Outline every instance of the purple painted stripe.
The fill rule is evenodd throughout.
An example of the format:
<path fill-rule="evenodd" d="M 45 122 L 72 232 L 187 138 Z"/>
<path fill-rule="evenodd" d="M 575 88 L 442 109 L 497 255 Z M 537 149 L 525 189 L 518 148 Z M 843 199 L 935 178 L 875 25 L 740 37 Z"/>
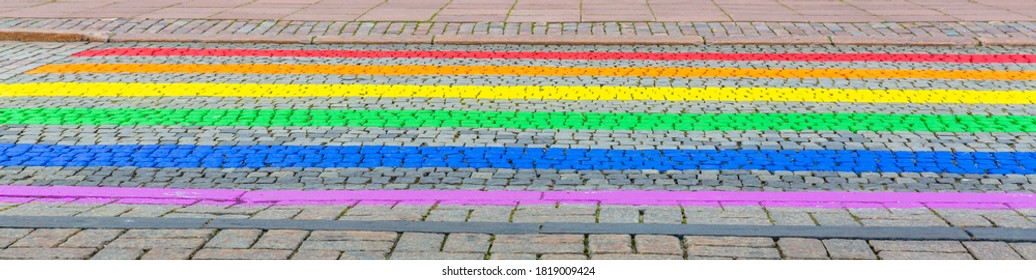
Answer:
<path fill-rule="evenodd" d="M 186 205 L 247 205 L 284 206 L 317 205 L 415 205 L 441 204 L 485 206 L 492 205 L 508 206 L 536 204 L 588 204 L 654 206 L 691 206 L 702 207 L 747 206 L 822 208 L 926 208 L 985 209 L 1007 209 L 1036 208 L 1036 194 L 1026 193 L 916 193 L 894 192 L 800 192 L 674 191 L 449 191 L 423 190 L 388 190 L 360 191 L 338 190 L 315 191 L 277 190 L 259 191 L 233 190 L 99 187 L 56 187 L 0 186 L 0 202 L 21 203 L 30 201 L 62 203 L 100 203 Z"/>

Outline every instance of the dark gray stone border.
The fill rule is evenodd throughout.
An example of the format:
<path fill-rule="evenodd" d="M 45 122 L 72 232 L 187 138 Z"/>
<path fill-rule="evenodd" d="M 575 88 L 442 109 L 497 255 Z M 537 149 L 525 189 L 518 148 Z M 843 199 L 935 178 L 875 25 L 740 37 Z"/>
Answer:
<path fill-rule="evenodd" d="M 564 223 L 545 223 L 541 229 L 542 233 L 626 234 L 683 235 L 707 236 L 779 237 L 791 237 L 825 239 L 856 239 L 879 240 L 891 239 L 902 240 L 973 240 L 963 229 L 950 227 L 855 227 L 833 226 L 772 226 L 738 225 L 680 224 L 586 224 Z"/>
<path fill-rule="evenodd" d="M 727 236 L 783 238 L 790 237 L 824 239 L 903 240 L 926 240 L 1036 242 L 1036 229 L 1004 228 L 909 227 L 854 227 L 832 226 L 767 226 L 745 225 L 679 224 L 603 224 L 581 223 L 542 223 L 447 222 L 395 221 L 288 220 L 245 219 L 165 218 L 88 217 L 0 216 L 0 228 L 80 228 L 103 229 L 271 229 L 326 230 L 385 231 L 400 232 L 512 234 L 634 234 L 704 236 Z"/>
<path fill-rule="evenodd" d="M 977 240 L 982 241 L 994 241 L 1017 242 L 1036 242 L 1036 229 L 1010 228 L 966 228 L 965 230 Z"/>

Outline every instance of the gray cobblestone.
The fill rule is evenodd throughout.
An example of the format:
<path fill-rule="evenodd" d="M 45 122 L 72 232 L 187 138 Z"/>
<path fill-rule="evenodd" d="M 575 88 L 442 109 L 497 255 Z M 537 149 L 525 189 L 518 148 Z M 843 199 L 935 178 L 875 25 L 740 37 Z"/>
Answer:
<path fill-rule="evenodd" d="M 291 257 L 292 260 L 334 260 L 338 259 L 341 254 L 341 252 L 333 250 L 297 250 Z"/>
<path fill-rule="evenodd" d="M 390 260 L 481 260 L 484 258 L 484 254 L 480 253 L 467 253 L 445 252 L 400 252 L 394 253 L 390 256 Z"/>
<path fill-rule="evenodd" d="M 142 260 L 188 260 L 197 248 L 155 248 L 147 251 L 144 255 L 139 258 Z"/>
<path fill-rule="evenodd" d="M 206 248 L 200 250 L 193 255 L 192 259 L 207 260 L 264 260 L 287 259 L 293 252 L 293 250 L 259 249 L 240 249 L 218 248 Z"/>
<path fill-rule="evenodd" d="M 583 236 L 575 235 L 496 235 L 491 249 L 491 253 L 531 253 L 535 254 L 552 253 L 583 253 L 584 249 Z"/>
<path fill-rule="evenodd" d="M 90 258 L 93 260 L 135 260 L 141 257 L 144 253 L 144 249 L 134 249 L 112 248 L 106 248 L 99 251 Z"/>
<path fill-rule="evenodd" d="M 1036 243 L 1011 243 L 1010 246 L 1026 260 L 1036 260 Z"/>
<path fill-rule="evenodd" d="M 984 260 L 1018 260 L 1022 259 L 1020 255 L 1011 248 L 1007 243 L 1001 242 L 962 242 L 964 245 L 975 259 Z"/>
<path fill-rule="evenodd" d="M 251 248 L 264 249 L 294 249 L 298 247 L 309 234 L 309 232 L 296 230 L 269 230 L 262 235 Z"/>
<path fill-rule="evenodd" d="M 74 229 L 36 229 L 9 246 L 12 247 L 54 247 L 66 241 L 71 236 L 80 230 Z"/>
<path fill-rule="evenodd" d="M 634 239 L 636 252 L 640 254 L 658 254 L 677 255 L 682 257 L 684 253 L 681 247 L 680 239 L 672 236 L 646 235 L 637 235 Z"/>
<path fill-rule="evenodd" d="M 491 235 L 481 234 L 456 233 L 447 235 L 442 251 L 445 252 L 477 253 L 484 253 L 489 250 Z"/>
<path fill-rule="evenodd" d="M 875 251 L 905 251 L 928 252 L 942 252 L 951 253 L 962 252 L 966 253 L 967 251 L 963 245 L 959 242 L 953 241 L 871 241 L 870 243 Z"/>
<path fill-rule="evenodd" d="M 38 260 L 55 259 L 85 259 L 94 253 L 95 249 L 91 248 L 8 248 L 0 251 L 0 259 L 34 259 Z"/>
<path fill-rule="evenodd" d="M 204 247 L 208 248 L 226 248 L 231 249 L 235 248 L 240 249 L 249 248 L 257 239 L 262 232 L 261 230 L 232 229 L 220 230 L 211 240 L 209 240 Z"/>
<path fill-rule="evenodd" d="M 394 248 L 394 251 L 399 252 L 411 251 L 424 252 L 438 252 L 444 245 L 444 239 L 446 238 L 444 234 L 420 233 L 402 233 Z"/>
<path fill-rule="evenodd" d="M 783 256 L 789 259 L 828 259 L 827 250 L 821 240 L 798 238 L 782 238 L 778 240 L 777 244 Z"/>
<path fill-rule="evenodd" d="M 900 251 L 883 251 L 878 253 L 879 257 L 884 260 L 971 260 L 973 259 L 971 255 L 964 253 L 933 252 L 922 252 Z"/>
<path fill-rule="evenodd" d="M 866 241 L 862 240 L 831 239 L 822 241 L 827 250 L 829 255 L 833 259 L 867 260 L 872 260 L 877 258 L 870 246 Z"/>
<path fill-rule="evenodd" d="M 80 231 L 73 235 L 60 245 L 60 247 L 101 247 L 110 241 L 122 234 L 123 230 L 115 229 L 86 229 Z"/>

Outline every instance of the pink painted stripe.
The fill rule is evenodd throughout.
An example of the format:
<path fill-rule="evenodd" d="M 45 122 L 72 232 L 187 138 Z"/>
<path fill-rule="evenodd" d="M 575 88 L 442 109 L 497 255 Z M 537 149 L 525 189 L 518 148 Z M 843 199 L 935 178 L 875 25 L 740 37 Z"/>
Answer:
<path fill-rule="evenodd" d="M 203 48 L 199 49 L 185 48 L 111 48 L 108 49 L 87 50 L 71 55 L 77 57 L 106 56 L 202 56 L 225 57 L 314 57 L 337 58 L 420 58 L 443 59 L 546 59 L 569 60 L 657 60 L 680 61 L 706 60 L 729 61 L 795 61 L 840 62 L 868 61 L 883 62 L 935 62 L 958 63 L 1036 63 L 1036 55 L 1028 54 L 955 54 L 885 53 L 739 53 L 693 52 L 668 53 L 662 52 L 544 52 L 500 51 L 452 51 L 388 50 L 288 50 Z"/>
<path fill-rule="evenodd" d="M 510 206 L 522 204 L 593 204 L 649 206 L 695 206 L 699 207 L 750 206 L 819 208 L 926 208 L 981 209 L 1005 209 L 1036 208 L 1036 194 L 1024 193 L 915 193 L 893 192 L 800 192 L 674 191 L 460 191 L 412 190 L 359 191 L 339 190 L 313 191 L 279 190 L 257 191 L 233 190 L 97 187 L 56 187 L 0 186 L 0 201 L 48 201 L 64 203 L 93 203 L 105 201 L 122 204 L 205 205 L 275 205 L 279 206 L 300 205 L 415 205 L 442 204 L 487 206 L 491 205 Z"/>

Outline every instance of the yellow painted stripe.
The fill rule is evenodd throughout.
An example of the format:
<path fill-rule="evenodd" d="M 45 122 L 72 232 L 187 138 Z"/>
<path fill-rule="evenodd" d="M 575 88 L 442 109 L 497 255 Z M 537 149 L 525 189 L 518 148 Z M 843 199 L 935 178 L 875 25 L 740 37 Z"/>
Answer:
<path fill-rule="evenodd" d="M 566 86 L 448 86 L 426 85 L 339 85 L 317 84 L 294 85 L 288 84 L 229 84 L 207 83 L 174 83 L 156 84 L 134 83 L 26 83 L 22 84 L 0 84 L 0 97 L 65 96 L 100 97 L 165 97 L 188 96 L 231 97 L 375 97 L 396 98 L 400 97 L 567 100 L 655 100 L 678 101 L 766 101 L 789 102 L 879 102 L 902 103 L 1033 104 L 1036 100 L 1036 91 L 1010 90 L 1006 91 L 986 90 L 895 90 L 800 88 L 690 88 L 605 86 L 601 87 Z"/>
<path fill-rule="evenodd" d="M 632 67 L 616 67 L 612 68 L 590 67 L 518 66 L 440 66 L 418 65 L 340 65 L 292 64 L 53 64 L 39 67 L 25 73 L 30 74 L 57 73 L 209 73 L 232 74 L 314 74 L 337 75 L 506 75 L 529 76 L 625 76 L 648 77 L 711 78 L 821 78 L 844 79 L 953 79 L 978 80 L 1036 80 L 1036 71 L 963 70 L 899 69 L 790 69 L 708 68 Z"/>

